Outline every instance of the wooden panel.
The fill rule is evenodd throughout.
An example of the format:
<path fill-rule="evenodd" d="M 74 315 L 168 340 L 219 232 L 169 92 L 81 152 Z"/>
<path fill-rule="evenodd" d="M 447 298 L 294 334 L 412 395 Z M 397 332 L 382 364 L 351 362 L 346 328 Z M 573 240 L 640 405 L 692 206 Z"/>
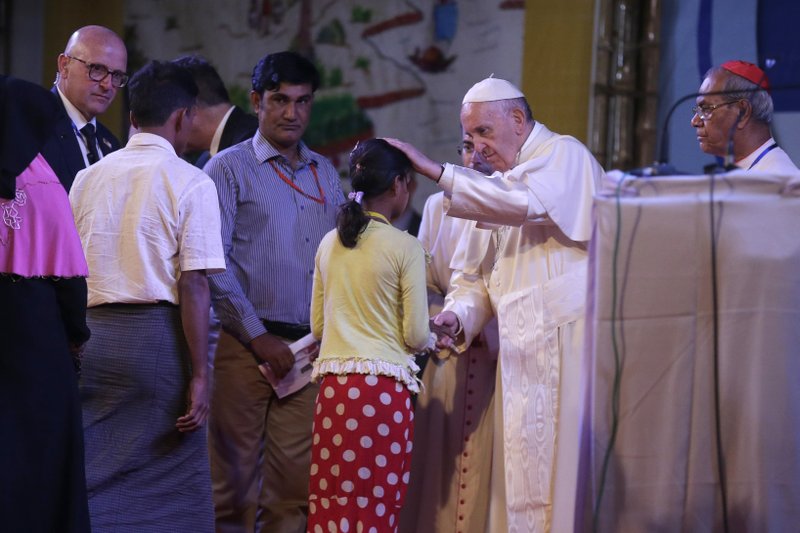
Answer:
<path fill-rule="evenodd" d="M 559 133 L 572 135 L 586 143 L 588 130 L 594 20 L 594 0 L 527 0 L 525 7 L 525 34 L 522 73 L 523 90 L 529 101 L 536 119 L 541 121 L 551 129 Z"/>

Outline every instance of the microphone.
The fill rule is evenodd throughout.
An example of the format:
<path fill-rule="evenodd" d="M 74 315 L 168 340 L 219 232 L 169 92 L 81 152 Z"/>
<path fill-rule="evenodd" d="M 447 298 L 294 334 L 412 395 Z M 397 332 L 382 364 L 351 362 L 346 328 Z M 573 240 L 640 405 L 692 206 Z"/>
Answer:
<path fill-rule="evenodd" d="M 659 147 L 659 151 L 656 157 L 656 165 L 664 165 L 668 164 L 669 156 L 669 131 L 668 127 L 671 121 L 672 116 L 678 107 L 685 102 L 703 95 L 705 93 L 693 92 L 685 95 L 676 100 L 670 108 L 662 125 L 661 136 L 661 142 Z"/>
<path fill-rule="evenodd" d="M 627 173 L 637 176 L 646 177 L 662 175 L 670 175 L 683 174 L 676 170 L 674 166 L 669 163 L 669 132 L 668 127 L 671 121 L 672 116 L 679 106 L 689 100 L 694 99 L 700 96 L 721 95 L 727 95 L 735 93 L 740 93 L 743 91 L 718 91 L 702 93 L 698 92 L 693 92 L 682 96 L 675 101 L 669 109 L 661 129 L 661 140 L 654 164 L 648 167 L 644 167 L 631 170 Z"/>
<path fill-rule="evenodd" d="M 753 93 L 764 89 L 758 88 L 757 89 L 741 90 L 732 90 L 708 92 L 693 92 L 685 95 L 676 100 L 670 108 L 666 116 L 661 132 L 662 132 L 659 153 L 656 158 L 656 165 L 667 165 L 669 158 L 669 131 L 668 127 L 670 123 L 673 114 L 680 105 L 689 100 L 702 96 L 724 95 L 739 94 L 744 92 Z M 796 88 L 800 88 L 799 84 Z"/>
<path fill-rule="evenodd" d="M 736 119 L 729 132 L 725 157 L 723 159 L 723 168 L 726 172 L 737 168 L 734 159 L 734 136 L 739 123 L 744 116 L 746 110 L 741 109 L 738 114 Z M 747 99 L 747 101 L 752 104 L 752 97 Z"/>

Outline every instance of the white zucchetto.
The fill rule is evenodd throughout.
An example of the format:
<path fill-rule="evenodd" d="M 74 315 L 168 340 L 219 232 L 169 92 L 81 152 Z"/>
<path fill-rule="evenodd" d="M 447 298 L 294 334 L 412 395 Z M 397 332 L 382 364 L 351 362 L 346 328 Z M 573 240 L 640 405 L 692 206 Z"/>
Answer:
<path fill-rule="evenodd" d="M 463 97 L 462 105 L 466 103 L 487 102 L 523 98 L 524 94 L 514 85 L 508 81 L 490 76 L 472 86 Z"/>

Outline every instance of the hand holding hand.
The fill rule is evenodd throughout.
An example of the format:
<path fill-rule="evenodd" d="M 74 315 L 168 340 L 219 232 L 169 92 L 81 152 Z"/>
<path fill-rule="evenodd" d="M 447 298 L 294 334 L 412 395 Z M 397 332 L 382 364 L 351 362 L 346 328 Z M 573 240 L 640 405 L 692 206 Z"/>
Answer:
<path fill-rule="evenodd" d="M 460 323 L 456 314 L 451 311 L 443 311 L 432 318 L 430 322 L 430 328 L 437 336 L 437 341 L 436 345 L 438 349 L 455 348 L 455 341 L 460 329 Z"/>

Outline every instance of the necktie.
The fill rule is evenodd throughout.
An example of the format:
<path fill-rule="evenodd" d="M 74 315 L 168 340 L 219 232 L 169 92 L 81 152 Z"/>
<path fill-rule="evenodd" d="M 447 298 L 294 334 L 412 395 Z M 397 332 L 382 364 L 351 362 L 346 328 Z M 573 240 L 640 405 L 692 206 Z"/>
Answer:
<path fill-rule="evenodd" d="M 80 130 L 84 137 L 88 148 L 87 158 L 90 165 L 98 161 L 99 159 L 99 155 L 97 151 L 97 145 L 94 124 L 88 123 Z"/>

